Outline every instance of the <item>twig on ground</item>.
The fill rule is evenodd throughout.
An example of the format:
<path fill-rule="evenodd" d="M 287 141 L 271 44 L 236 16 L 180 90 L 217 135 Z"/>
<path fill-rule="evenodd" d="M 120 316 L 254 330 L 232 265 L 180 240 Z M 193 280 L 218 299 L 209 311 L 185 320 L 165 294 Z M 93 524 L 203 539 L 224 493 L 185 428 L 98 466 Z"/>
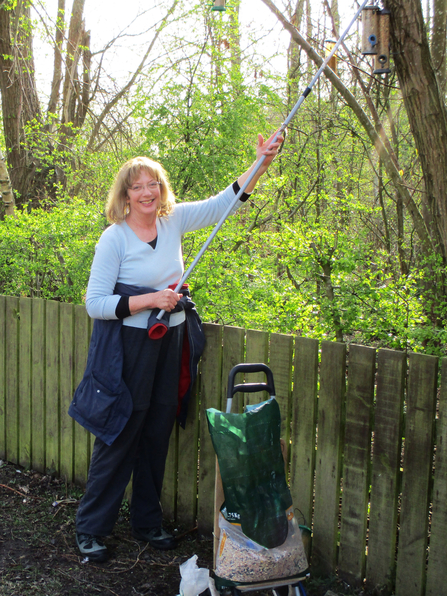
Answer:
<path fill-rule="evenodd" d="M 1 484 L 0 483 L 0 487 L 5 488 L 9 490 L 18 494 L 24 498 L 29 498 L 38 499 L 42 500 L 44 498 L 33 495 L 27 494 L 18 490 L 8 486 L 9 485 Z"/>
<path fill-rule="evenodd" d="M 177 541 L 184 537 L 185 536 L 194 532 L 197 531 L 198 527 L 199 526 L 196 526 L 176 536 L 175 537 L 175 538 Z"/>
<path fill-rule="evenodd" d="M 88 584 L 90 588 L 98 592 L 102 591 L 98 588 L 104 589 L 106 590 L 115 596 L 120 596 L 110 588 L 109 587 L 102 584 L 96 584 L 100 587 L 93 586 L 91 581 L 88 581 L 77 578 L 59 569 L 59 573 L 66 576 L 67 577 L 80 583 L 87 584 Z"/>

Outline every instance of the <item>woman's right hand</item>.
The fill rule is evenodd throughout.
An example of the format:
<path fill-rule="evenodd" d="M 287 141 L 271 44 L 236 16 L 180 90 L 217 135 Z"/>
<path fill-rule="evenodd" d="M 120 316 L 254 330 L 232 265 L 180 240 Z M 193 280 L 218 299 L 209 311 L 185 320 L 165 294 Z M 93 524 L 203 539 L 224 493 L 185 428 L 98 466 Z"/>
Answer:
<path fill-rule="evenodd" d="M 178 302 L 182 298 L 182 294 L 176 293 L 171 289 L 167 288 L 163 290 L 156 292 L 151 295 L 154 301 L 154 307 L 158 308 L 167 312 L 169 312 L 174 309 Z"/>
<path fill-rule="evenodd" d="M 171 289 L 167 288 L 163 290 L 140 295 L 130 296 L 129 299 L 129 307 L 131 315 L 133 315 L 146 310 L 151 310 L 155 308 L 169 312 L 173 310 L 182 296 L 182 295 L 175 292 Z"/>

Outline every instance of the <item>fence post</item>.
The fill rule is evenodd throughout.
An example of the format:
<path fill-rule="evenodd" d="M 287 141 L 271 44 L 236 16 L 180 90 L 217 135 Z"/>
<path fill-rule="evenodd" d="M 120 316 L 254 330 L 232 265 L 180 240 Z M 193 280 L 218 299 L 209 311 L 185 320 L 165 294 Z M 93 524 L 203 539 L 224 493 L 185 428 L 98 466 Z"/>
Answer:
<path fill-rule="evenodd" d="M 198 518 L 198 533 L 211 535 L 213 529 L 214 521 L 214 497 L 215 475 L 215 456 L 207 424 L 206 409 L 213 407 L 219 409 L 220 407 L 222 374 L 222 326 L 208 324 L 203 326 L 206 336 L 206 350 L 202 356 L 200 390 L 200 446 L 199 469 Z"/>
<path fill-rule="evenodd" d="M 317 420 L 317 446 L 315 476 L 315 499 L 311 564 L 313 572 L 317 575 L 330 575 L 336 571 L 340 494 L 341 452 L 343 441 L 345 387 L 346 344 L 324 341 L 321 345 L 320 387 Z"/>
<path fill-rule="evenodd" d="M 430 543 L 427 575 L 426 596 L 439 596 L 440 592 L 447 589 L 446 541 L 447 531 L 447 446 L 447 358 L 443 358 L 441 368 L 441 385 L 436 433 L 435 472 L 434 478 L 432 515 L 430 533 Z"/>
<path fill-rule="evenodd" d="M 318 340 L 309 338 L 297 337 L 295 343 L 294 370 L 292 402 L 292 417 L 291 436 L 292 448 L 290 470 L 290 486 L 294 505 L 300 523 L 310 527 L 312 522 L 314 478 L 316 447 L 316 428 L 319 344 Z"/>
<path fill-rule="evenodd" d="M 31 384 L 32 370 L 31 365 L 32 337 L 31 333 L 32 307 L 32 299 L 23 297 L 19 301 L 20 316 L 19 333 L 19 366 L 18 393 L 17 397 L 19 410 L 19 464 L 26 468 L 30 468 L 31 464 L 32 450 L 32 436 L 33 418 L 31 394 Z"/>
<path fill-rule="evenodd" d="M 384 586 L 391 592 L 395 579 L 395 571 L 398 503 L 403 413 L 403 406 L 406 372 L 406 353 L 385 349 L 379 349 L 377 361 L 377 379 L 374 430 L 370 509 L 368 548 L 366 575 L 367 585 L 373 589 L 379 589 Z"/>
<path fill-rule="evenodd" d="M 18 364 L 18 358 L 19 310 L 19 298 L 6 296 L 5 323 L 5 344 L 6 348 L 5 367 L 5 426 L 6 430 L 5 443 L 5 458 L 14 463 L 18 463 L 19 459 L 19 421 L 18 392 L 19 387 L 18 382 L 20 372 Z"/>
<path fill-rule="evenodd" d="M 423 596 L 425 589 L 426 565 L 428 531 L 428 521 L 430 493 L 429 489 L 433 463 L 433 431 L 435 415 L 438 357 L 412 353 L 409 356 L 409 371 L 406 401 L 405 434 L 399 540 L 396 570 L 396 596 Z"/>
<path fill-rule="evenodd" d="M 0 296 L 0 459 L 6 459 L 6 353 L 7 349 L 6 342 L 6 299 L 4 296 Z"/>
<path fill-rule="evenodd" d="M 370 481 L 371 455 L 371 439 L 375 373 L 375 349 L 365 346 L 351 345 L 349 349 L 348 366 L 348 382 L 346 398 L 346 419 L 343 464 L 343 489 L 340 533 L 339 574 L 350 583 L 360 586 L 364 578 L 366 555 L 365 551 Z"/>

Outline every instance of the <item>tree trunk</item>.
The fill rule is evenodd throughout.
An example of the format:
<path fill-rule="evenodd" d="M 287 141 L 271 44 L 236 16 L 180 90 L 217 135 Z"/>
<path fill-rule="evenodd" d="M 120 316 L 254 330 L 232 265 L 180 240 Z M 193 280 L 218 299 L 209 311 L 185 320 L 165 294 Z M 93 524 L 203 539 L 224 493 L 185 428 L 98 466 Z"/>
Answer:
<path fill-rule="evenodd" d="M 431 50 L 434 68 L 437 75 L 440 92 L 444 97 L 446 90 L 446 67 L 447 63 L 446 56 L 446 38 L 447 16 L 447 0 L 434 0 L 434 10 L 432 34 L 431 46 Z"/>
<path fill-rule="evenodd" d="M 14 195 L 13 195 L 11 183 L 6 163 L 3 157 L 0 157 L 0 192 L 2 199 L 3 206 L 5 215 L 12 215 L 16 216 L 14 208 Z"/>
<path fill-rule="evenodd" d="M 236 79 L 240 73 L 241 65 L 241 53 L 240 42 L 241 40 L 239 24 L 240 1 L 234 3 L 234 12 L 231 10 L 230 19 L 231 26 L 229 32 L 230 45 L 232 69 L 232 75 L 237 74 Z"/>
<path fill-rule="evenodd" d="M 390 30 L 392 52 L 408 118 L 419 156 L 424 178 L 425 192 L 420 195 L 429 218 L 428 225 L 434 243 L 445 258 L 447 254 L 447 111 L 439 86 L 430 51 L 420 0 L 385 0 L 384 5 L 391 11 Z M 446 34 L 444 26 L 444 41 Z"/>
<path fill-rule="evenodd" d="M 58 6 L 56 32 L 54 49 L 53 72 L 53 77 L 49 102 L 48 105 L 48 114 L 56 114 L 58 106 L 60 93 L 60 88 L 63 80 L 62 67 L 62 52 L 65 30 L 65 0 L 58 0 Z M 49 128 L 54 131 L 54 119 L 50 124 Z"/>
<path fill-rule="evenodd" d="M 80 90 L 81 88 L 78 76 L 78 67 L 81 55 L 82 42 L 85 42 L 85 32 L 83 20 L 83 13 L 85 0 L 74 0 L 70 22 L 67 45 L 66 62 L 66 69 L 63 88 L 62 107 L 62 138 L 72 136 L 74 133 L 73 126 L 77 126 L 76 117 L 78 103 L 82 103 Z"/>
<path fill-rule="evenodd" d="M 291 97 L 293 101 L 292 106 L 296 99 L 299 88 L 298 84 L 300 76 L 301 58 L 301 50 L 299 46 L 291 40 L 288 49 L 288 74 L 289 94 L 289 98 Z M 298 29 L 300 29 L 303 18 L 305 0 L 297 0 L 293 12 L 290 16 L 291 23 Z"/>
<path fill-rule="evenodd" d="M 41 123 L 41 114 L 38 96 L 36 91 L 29 4 L 19 1 L 14 9 L 7 8 L 4 3 L 0 3 L 0 87 L 2 99 L 2 111 L 6 150 L 6 156 L 12 185 L 17 194 L 16 201 L 18 205 L 27 202 L 30 197 L 30 188 L 36 165 L 26 143 L 24 127 L 27 122 Z"/>

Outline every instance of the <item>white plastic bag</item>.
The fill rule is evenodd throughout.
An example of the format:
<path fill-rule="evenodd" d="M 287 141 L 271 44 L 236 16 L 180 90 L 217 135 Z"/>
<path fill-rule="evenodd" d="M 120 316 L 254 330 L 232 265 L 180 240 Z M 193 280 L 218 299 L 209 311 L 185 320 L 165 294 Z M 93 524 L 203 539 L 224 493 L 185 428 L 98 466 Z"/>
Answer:
<path fill-rule="evenodd" d="M 180 566 L 180 573 L 182 578 L 180 584 L 180 592 L 179 596 L 197 596 L 209 587 L 209 570 L 204 568 L 198 568 L 197 563 L 198 555 L 194 555 Z"/>

